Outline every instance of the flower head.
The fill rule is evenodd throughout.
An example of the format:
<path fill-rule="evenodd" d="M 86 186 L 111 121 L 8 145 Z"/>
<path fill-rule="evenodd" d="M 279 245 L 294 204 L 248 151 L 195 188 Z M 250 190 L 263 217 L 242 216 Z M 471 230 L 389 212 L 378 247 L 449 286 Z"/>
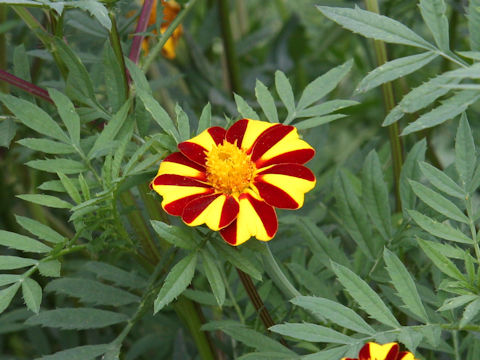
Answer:
<path fill-rule="evenodd" d="M 358 358 L 344 358 L 341 360 L 416 360 L 414 356 L 411 352 L 400 352 L 398 343 L 393 342 L 382 345 L 371 342 L 364 345 L 360 351 Z"/>
<path fill-rule="evenodd" d="M 296 127 L 248 119 L 242 119 L 233 124 L 228 130 L 218 127 L 211 127 L 193 138 L 178 145 L 179 150 L 165 158 L 161 164 L 157 175 L 150 186 L 163 197 L 162 206 L 167 213 L 181 217 L 187 225 L 194 226 L 205 224 L 214 231 L 219 231 L 224 240 L 232 245 L 240 245 L 253 236 L 262 241 L 268 241 L 274 237 L 278 227 L 277 219 L 274 207 L 286 209 L 297 209 L 303 206 L 304 194 L 315 186 L 316 179 L 312 172 L 302 165 L 314 156 L 314 148 L 299 138 Z"/>

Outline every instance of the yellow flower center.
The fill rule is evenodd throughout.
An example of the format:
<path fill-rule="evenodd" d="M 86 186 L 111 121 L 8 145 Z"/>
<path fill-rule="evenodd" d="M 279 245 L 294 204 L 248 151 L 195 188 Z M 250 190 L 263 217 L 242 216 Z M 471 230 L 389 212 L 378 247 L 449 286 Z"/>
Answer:
<path fill-rule="evenodd" d="M 224 140 L 223 144 L 216 146 L 207 154 L 206 167 L 207 178 L 210 183 L 217 191 L 228 194 L 239 194 L 249 187 L 256 169 L 255 165 L 251 160 L 249 155 L 235 145 Z"/>

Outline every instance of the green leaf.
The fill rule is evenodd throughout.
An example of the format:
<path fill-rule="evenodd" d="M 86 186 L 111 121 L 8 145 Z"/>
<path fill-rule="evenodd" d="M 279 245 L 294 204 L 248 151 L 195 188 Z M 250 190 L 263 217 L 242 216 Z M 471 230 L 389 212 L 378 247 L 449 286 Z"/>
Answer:
<path fill-rule="evenodd" d="M 32 150 L 50 154 L 70 154 L 76 152 L 72 145 L 58 142 L 47 139 L 35 138 L 25 138 L 16 142 Z"/>
<path fill-rule="evenodd" d="M 446 223 L 441 223 L 437 221 L 414 210 L 408 210 L 408 212 L 414 221 L 423 229 L 429 233 L 437 237 L 447 240 L 472 245 L 472 240 L 461 231 L 451 226 Z"/>
<path fill-rule="evenodd" d="M 446 311 L 454 309 L 464 305 L 473 301 L 474 300 L 479 299 L 479 295 L 470 294 L 468 295 L 462 295 L 457 297 L 446 299 L 442 305 L 437 311 Z"/>
<path fill-rule="evenodd" d="M 292 303 L 305 309 L 313 313 L 321 316 L 342 327 L 355 331 L 359 333 L 371 335 L 375 333 L 375 330 L 368 324 L 353 310 L 337 302 L 322 298 L 310 296 L 299 296 L 291 300 Z"/>
<path fill-rule="evenodd" d="M 109 31 L 111 30 L 112 23 L 108 14 L 108 10 L 102 3 L 98 1 L 86 0 L 76 0 L 74 1 L 69 1 L 65 3 L 66 6 L 81 9 L 88 12 L 92 16 L 97 19 L 100 24 Z"/>
<path fill-rule="evenodd" d="M 38 283 L 34 280 L 29 278 L 25 278 L 22 282 L 22 294 L 27 308 L 37 314 L 39 313 L 41 303 L 42 299 L 42 289 Z"/>
<path fill-rule="evenodd" d="M 127 119 L 130 109 L 132 101 L 130 100 L 124 103 L 118 112 L 113 115 L 96 140 L 93 146 L 88 153 L 88 158 L 92 159 L 101 149 L 109 146 L 109 143 L 113 141 L 121 129 Z"/>
<path fill-rule="evenodd" d="M 50 260 L 46 261 L 43 261 L 39 262 L 38 267 L 40 274 L 46 277 L 60 277 L 61 265 L 60 261 L 56 260 Z"/>
<path fill-rule="evenodd" d="M 197 134 L 199 134 L 203 131 L 210 127 L 211 127 L 211 104 L 207 103 L 202 110 L 197 129 Z"/>
<path fill-rule="evenodd" d="M 328 18 L 336 22 L 345 28 L 368 38 L 384 41 L 388 43 L 394 43 L 408 45 L 423 48 L 429 50 L 435 50 L 432 45 L 407 27 L 401 23 L 388 17 L 376 14 L 372 12 L 363 10 L 358 7 L 352 9 L 321 6 L 317 6 L 317 9 Z"/>
<path fill-rule="evenodd" d="M 296 115 L 297 118 L 308 117 L 319 117 L 326 114 L 348 107 L 359 104 L 359 102 L 353 100 L 349 100 L 335 99 L 337 100 L 332 100 L 316 105 L 310 107 L 300 111 Z"/>
<path fill-rule="evenodd" d="M 362 80 L 355 91 L 358 93 L 363 93 L 380 85 L 407 75 L 416 71 L 429 63 L 439 55 L 433 51 L 429 51 L 423 53 L 404 57 L 390 61 L 378 67 L 372 71 L 365 77 Z"/>
<path fill-rule="evenodd" d="M 81 125 L 79 116 L 76 112 L 73 104 L 67 96 L 55 89 L 49 87 L 48 92 L 56 106 L 59 114 L 68 131 L 70 138 L 73 144 L 79 146 L 80 142 L 80 127 Z"/>
<path fill-rule="evenodd" d="M 95 360 L 109 350 L 110 344 L 102 344 L 100 345 L 90 345 L 80 346 L 57 352 L 51 355 L 45 355 L 35 360 Z"/>
<path fill-rule="evenodd" d="M 476 299 L 468 305 L 466 306 L 459 324 L 460 328 L 462 328 L 469 324 L 480 311 L 480 299 Z"/>
<path fill-rule="evenodd" d="M 373 149 L 366 158 L 362 172 L 362 196 L 364 205 L 372 221 L 379 232 L 385 240 L 389 240 L 392 235 L 391 209 L 390 208 L 388 188 L 386 183 L 383 178 L 383 174 L 379 158 L 376 152 Z"/>
<path fill-rule="evenodd" d="M 19 224 L 25 229 L 32 234 L 36 236 L 41 239 L 51 243 L 59 243 L 63 242 L 65 238 L 57 232 L 49 227 L 35 220 L 17 215 L 15 215 L 16 220 L 18 224 Z"/>
<path fill-rule="evenodd" d="M 433 36 L 437 45 L 442 51 L 447 52 L 449 51 L 449 27 L 448 20 L 446 16 L 446 5 L 444 0 L 421 0 L 419 5 L 422 16 L 425 22 Z"/>
<path fill-rule="evenodd" d="M 233 265 L 251 276 L 258 281 L 262 279 L 261 271 L 255 267 L 255 265 L 251 262 L 249 258 L 236 249 L 224 243 L 223 241 L 221 242 L 215 241 L 217 242 L 213 242 L 213 245 L 217 251 L 221 254 L 221 258 L 224 258 L 228 261 Z"/>
<path fill-rule="evenodd" d="M 282 71 L 278 70 L 275 73 L 275 84 L 276 90 L 288 113 L 288 116 L 285 123 L 289 123 L 290 118 L 293 117 L 295 110 L 295 103 L 294 94 L 290 83 L 288 79 Z"/>
<path fill-rule="evenodd" d="M 303 356 L 301 360 L 325 360 L 340 359 L 351 349 L 350 346 L 344 346 L 346 345 L 342 346 L 341 346 L 325 350 L 308 355 Z"/>
<path fill-rule="evenodd" d="M 21 268 L 26 267 L 37 264 L 38 262 L 37 260 L 26 258 L 18 257 L 16 256 L 0 255 L 0 270 L 9 270 Z"/>
<path fill-rule="evenodd" d="M 338 279 L 352 297 L 360 306 L 364 311 L 368 313 L 370 317 L 392 328 L 399 328 L 400 325 L 394 316 L 379 296 L 368 284 L 352 271 L 341 265 L 335 263 L 331 264 Z"/>
<path fill-rule="evenodd" d="M 299 360 L 300 356 L 299 355 L 295 356 L 294 354 L 288 354 L 280 352 L 262 351 L 257 351 L 259 352 L 255 352 L 243 355 L 237 358 L 237 360 L 260 360 L 258 359 L 267 360 Z"/>
<path fill-rule="evenodd" d="M 410 151 L 407 156 L 402 168 L 400 176 L 400 194 L 403 212 L 406 217 L 406 209 L 411 209 L 415 207 L 416 197 L 412 190 L 412 189 L 408 182 L 410 178 L 411 179 L 418 180 L 421 175 L 418 163 L 424 160 L 426 151 L 427 145 L 425 138 L 415 144 Z"/>
<path fill-rule="evenodd" d="M 0 122 L 0 147 L 4 147 L 9 148 L 11 142 L 14 137 L 15 137 L 16 133 L 17 127 L 13 119 L 8 118 Z"/>
<path fill-rule="evenodd" d="M 397 294 L 402 300 L 408 309 L 427 324 L 429 320 L 423 304 L 412 277 L 404 265 L 396 255 L 385 247 L 384 252 L 384 260 L 393 285 L 397 291 Z"/>
<path fill-rule="evenodd" d="M 240 96 L 234 93 L 234 98 L 237 108 L 237 110 L 242 117 L 250 119 L 260 119 L 259 115 L 255 112 L 245 100 Z"/>
<path fill-rule="evenodd" d="M 169 225 L 163 222 L 155 220 L 151 220 L 152 227 L 159 236 L 164 240 L 175 246 L 189 250 L 194 249 L 197 245 L 193 238 L 191 233 L 182 227 Z"/>
<path fill-rule="evenodd" d="M 187 115 L 183 110 L 177 103 L 175 107 L 175 108 L 177 123 L 179 133 L 180 137 L 180 141 L 185 141 L 191 138 L 190 133 L 190 128 L 189 119 Z"/>
<path fill-rule="evenodd" d="M 22 276 L 20 275 L 8 274 L 0 274 L 0 286 L 3 287 L 4 285 L 8 285 L 16 282 L 22 279 Z"/>
<path fill-rule="evenodd" d="M 346 116 L 347 115 L 341 114 L 330 114 L 332 115 L 320 116 L 316 117 L 306 120 L 301 121 L 295 124 L 295 127 L 300 130 L 303 130 L 308 129 L 322 125 L 333 121 L 342 118 Z"/>
<path fill-rule="evenodd" d="M 35 169 L 43 171 L 52 173 L 56 173 L 60 168 L 66 174 L 77 174 L 84 171 L 87 169 L 84 163 L 75 160 L 58 158 L 58 159 L 33 160 L 26 163 L 26 165 Z"/>
<path fill-rule="evenodd" d="M 225 285 L 222 278 L 219 267 L 214 259 L 210 255 L 207 251 L 203 250 L 201 253 L 203 268 L 207 279 L 209 283 L 216 300 L 219 306 L 222 306 L 225 301 Z"/>
<path fill-rule="evenodd" d="M 307 323 L 290 323 L 286 324 L 281 324 L 270 327 L 269 330 L 282 335 L 306 341 L 313 342 L 333 343 L 344 344 L 352 344 L 357 342 L 358 340 L 350 337 L 332 329 L 319 325 Z"/>
<path fill-rule="evenodd" d="M 41 242 L 25 236 L 4 230 L 0 230 L 0 245 L 8 247 L 13 249 L 20 250 L 26 252 L 41 253 L 45 253 L 53 250 L 48 246 L 42 243 Z"/>
<path fill-rule="evenodd" d="M 146 77 L 142 70 L 138 67 L 139 66 L 127 57 L 124 57 L 125 63 L 126 66 L 135 86 L 135 92 L 142 91 L 152 95 L 152 92 L 150 86 Z"/>
<path fill-rule="evenodd" d="M 0 94 L 0 99 L 9 110 L 26 126 L 39 133 L 56 139 L 68 143 L 69 139 L 60 127 L 45 111 L 28 101 L 4 94 Z"/>
<path fill-rule="evenodd" d="M 77 189 L 73 183 L 72 180 L 62 173 L 61 172 L 57 172 L 57 174 L 60 179 L 62 184 L 69 195 L 72 199 L 77 204 L 81 203 L 83 201 L 81 196 Z"/>
<path fill-rule="evenodd" d="M 123 70 L 118 61 L 111 46 L 109 41 L 105 42 L 102 60 L 103 64 L 103 72 L 105 80 L 105 84 L 107 97 L 113 113 L 118 111 L 125 102 L 127 97 L 127 90 L 125 81 L 123 76 L 120 76 Z"/>
<path fill-rule="evenodd" d="M 0 291 L 0 313 L 2 313 L 9 305 L 18 290 L 20 286 L 20 282 L 16 282 L 8 287 L 1 290 Z M 0 262 L 1 260 L 1 255 L 0 257 Z"/>
<path fill-rule="evenodd" d="M 424 202 L 429 206 L 441 214 L 449 218 L 460 222 L 469 223 L 468 219 L 460 209 L 452 202 L 436 192 L 416 181 L 410 180 L 410 184 L 415 194 Z"/>
<path fill-rule="evenodd" d="M 139 302 L 141 298 L 124 290 L 108 285 L 106 285 L 94 280 L 77 278 L 71 278 L 65 277 L 51 281 L 45 288 L 45 291 L 50 292 L 54 292 L 78 298 L 81 302 L 96 305 L 101 305 L 120 306 Z"/>
<path fill-rule="evenodd" d="M 467 188 L 471 181 L 474 173 L 476 162 L 476 151 L 473 136 L 465 113 L 463 113 L 461 117 L 456 136 L 455 143 L 455 165 L 464 189 Z"/>
<path fill-rule="evenodd" d="M 279 123 L 278 115 L 274 99 L 267 87 L 259 80 L 257 78 L 255 90 L 256 97 L 258 102 L 269 122 L 274 123 Z"/>
<path fill-rule="evenodd" d="M 154 303 L 154 314 L 159 311 L 182 293 L 190 283 L 193 277 L 195 270 L 197 259 L 197 253 L 191 253 L 175 265 L 168 274 L 161 289 L 160 290 Z"/>
<path fill-rule="evenodd" d="M 55 208 L 64 208 L 68 209 L 72 207 L 71 204 L 56 197 L 48 195 L 38 194 L 24 194 L 22 195 L 15 195 L 20 199 L 34 203 L 44 206 Z"/>
<path fill-rule="evenodd" d="M 464 90 L 458 92 L 454 95 L 446 100 L 441 105 L 422 115 L 415 121 L 409 124 L 403 131 L 401 135 L 403 136 L 411 133 L 429 128 L 441 124 L 446 121 L 455 117 L 463 112 L 472 104 L 480 98 L 478 91 L 468 90 Z"/>
<path fill-rule="evenodd" d="M 466 13 L 467 13 L 468 24 L 470 45 L 471 50 L 480 51 L 480 34 L 478 30 L 480 26 L 480 0 L 469 0 L 467 9 Z"/>
<path fill-rule="evenodd" d="M 85 264 L 84 268 L 89 271 L 95 273 L 98 277 L 106 280 L 112 282 L 117 285 L 133 289 L 140 289 L 145 287 L 146 283 L 144 279 L 138 275 L 131 271 L 126 271 L 117 267 L 105 263 L 93 261 L 90 261 Z"/>
<path fill-rule="evenodd" d="M 63 329 L 82 330 L 88 329 L 103 328 L 115 324 L 124 322 L 128 320 L 127 316 L 123 314 L 109 311 L 91 308 L 59 308 L 59 309 L 44 311 L 28 319 L 25 323 L 28 325 L 40 325 L 43 327 L 51 327 Z"/>
<path fill-rule="evenodd" d="M 425 162 L 420 162 L 419 165 L 422 172 L 425 177 L 438 189 L 444 192 L 449 195 L 456 197 L 460 199 L 465 199 L 465 193 L 463 189 L 458 185 L 446 174 L 442 171 L 429 164 Z"/>
<path fill-rule="evenodd" d="M 299 101 L 297 105 L 297 112 L 299 112 L 315 102 L 319 100 L 332 91 L 338 84 L 346 75 L 350 70 L 353 64 L 353 60 L 348 60 L 347 62 L 330 70 L 326 73 L 320 76 L 306 86 Z"/>
<path fill-rule="evenodd" d="M 425 253 L 440 271 L 453 278 L 462 281 L 466 281 L 463 275 L 458 269 L 453 262 L 440 252 L 435 243 L 428 241 L 417 239 L 422 249 Z"/>

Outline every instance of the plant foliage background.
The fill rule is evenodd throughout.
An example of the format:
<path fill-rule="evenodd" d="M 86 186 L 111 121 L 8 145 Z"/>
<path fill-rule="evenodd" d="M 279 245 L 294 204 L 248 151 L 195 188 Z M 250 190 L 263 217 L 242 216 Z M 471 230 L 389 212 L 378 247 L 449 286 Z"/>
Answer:
<path fill-rule="evenodd" d="M 141 52 L 138 61 L 129 53 L 141 4 L 127 1 L 38 1 L 0 1 L 0 101 L 2 108 L 0 127 L 0 359 L 86 360 L 91 359 L 336 359 L 356 355 L 365 341 L 399 342 L 419 359 L 480 359 L 480 249 L 478 244 L 480 165 L 477 157 L 480 42 L 480 1 L 312 1 L 181 1 L 182 10 L 168 30 L 182 24 L 184 32 L 172 61 L 158 53 L 168 37 L 153 34 L 163 21 L 160 2 L 156 23 L 141 34 L 150 36 L 150 53 Z M 317 177 L 317 185 L 299 212 L 279 212 L 279 233 L 267 246 L 253 239 L 236 249 L 206 228 L 191 228 L 162 212 L 159 198 L 147 188 L 162 158 L 176 150 L 176 144 L 215 124 L 224 127 L 243 117 L 295 125 L 318 153 L 309 165 Z M 263 315 L 252 304 L 236 269 L 248 275 L 275 324 L 267 332 Z"/>

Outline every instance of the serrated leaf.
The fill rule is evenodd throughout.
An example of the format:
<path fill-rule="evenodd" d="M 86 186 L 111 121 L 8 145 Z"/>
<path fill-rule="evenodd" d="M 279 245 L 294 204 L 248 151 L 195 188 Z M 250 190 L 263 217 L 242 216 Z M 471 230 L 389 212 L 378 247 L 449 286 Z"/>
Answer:
<path fill-rule="evenodd" d="M 390 208 L 388 188 L 386 183 L 383 178 L 383 174 L 379 158 L 376 152 L 372 150 L 365 160 L 362 172 L 362 199 L 363 197 L 365 207 L 373 223 L 385 240 L 389 240 L 392 235 L 391 209 Z"/>
<path fill-rule="evenodd" d="M 3 230 L 0 230 L 0 245 L 8 247 L 13 249 L 20 250 L 26 252 L 41 253 L 45 253 L 53 250 L 48 246 L 40 242 L 29 237 L 14 233 Z"/>
<path fill-rule="evenodd" d="M 473 319 L 480 311 L 480 299 L 476 299 L 468 305 L 466 306 L 459 324 L 460 328 L 462 328 L 469 324 Z"/>
<path fill-rule="evenodd" d="M 423 229 L 429 233 L 435 236 L 443 239 L 457 242 L 472 245 L 472 240 L 459 230 L 445 223 L 441 223 L 414 210 L 408 210 L 408 212 L 414 221 Z"/>
<path fill-rule="evenodd" d="M 124 57 L 125 63 L 126 66 L 135 86 L 135 90 L 138 91 L 140 90 L 147 93 L 151 95 L 152 93 L 150 86 L 146 77 L 142 70 L 139 67 L 139 66 L 127 57 Z"/>
<path fill-rule="evenodd" d="M 185 141 L 189 139 L 190 139 L 190 126 L 188 116 L 178 104 L 176 104 L 175 108 L 177 123 L 177 125 L 180 137 L 180 141 Z"/>
<path fill-rule="evenodd" d="M 467 9 L 466 10 L 468 22 L 469 36 L 470 46 L 471 50 L 480 51 L 480 33 L 477 31 L 480 26 L 480 0 L 469 0 Z"/>
<path fill-rule="evenodd" d="M 402 204 L 402 209 L 406 217 L 406 210 L 414 208 L 415 206 L 416 197 L 410 186 L 408 182 L 409 179 L 418 180 L 421 175 L 418 163 L 424 160 L 427 146 L 426 139 L 422 139 L 414 145 L 408 154 L 402 168 L 400 176 L 400 196 Z"/>
<path fill-rule="evenodd" d="M 50 292 L 54 292 L 58 294 L 63 294 L 74 297 L 85 303 L 97 305 L 101 305 L 120 306 L 139 302 L 141 298 L 126 291 L 109 285 L 103 284 L 97 281 L 88 279 L 72 278 L 64 277 L 64 278 L 53 280 L 45 287 L 45 291 Z"/>
<path fill-rule="evenodd" d="M 72 207 L 71 204 L 56 197 L 50 195 L 36 194 L 24 194 L 20 195 L 15 196 L 26 201 L 38 204 L 44 206 L 55 208 L 64 208 L 68 209 Z"/>
<path fill-rule="evenodd" d="M 41 239 L 51 243 L 59 243 L 63 242 L 65 238 L 57 232 L 49 227 L 35 220 L 17 215 L 15 215 L 16 221 L 25 229 L 32 234 L 36 236 Z"/>
<path fill-rule="evenodd" d="M 103 310 L 91 308 L 61 308 L 59 309 L 44 311 L 30 318 L 26 322 L 27 325 L 39 325 L 43 327 L 51 327 L 63 329 L 82 330 L 100 328 L 127 321 L 128 317 L 124 314 Z"/>
<path fill-rule="evenodd" d="M 211 104 L 207 103 L 202 110 L 197 129 L 197 134 L 199 134 L 203 131 L 210 127 L 211 127 Z"/>
<path fill-rule="evenodd" d="M 22 268 L 37 264 L 38 261 L 33 259 L 18 257 L 16 256 L 0 255 L 0 270 L 9 270 Z"/>
<path fill-rule="evenodd" d="M 216 300 L 219 306 L 222 306 L 225 301 L 225 285 L 222 278 L 219 267 L 215 261 L 206 250 L 201 252 L 203 268 L 207 279 L 209 283 Z"/>
<path fill-rule="evenodd" d="M 106 94 L 113 112 L 117 112 L 125 102 L 127 94 L 127 90 L 124 76 L 120 76 L 122 69 L 108 40 L 105 44 L 102 58 L 103 68 L 103 72 L 105 80 Z"/>
<path fill-rule="evenodd" d="M 300 111 L 296 115 L 297 118 L 308 117 L 316 117 L 324 115 L 348 107 L 359 104 L 359 102 L 353 100 L 349 100 L 335 99 L 337 100 L 332 100 L 316 105 L 310 107 Z"/>
<path fill-rule="evenodd" d="M 446 16 L 446 5 L 444 0 L 421 0 L 419 5 L 422 16 L 425 22 L 433 36 L 438 47 L 445 52 L 449 52 L 449 27 L 448 20 Z"/>
<path fill-rule="evenodd" d="M 191 233 L 181 227 L 169 225 L 163 222 L 155 220 L 151 220 L 152 227 L 155 231 L 160 237 L 162 239 L 170 243 L 175 246 L 189 250 L 193 249 L 197 246 L 195 241 L 192 238 Z"/>
<path fill-rule="evenodd" d="M 346 75 L 350 70 L 353 64 L 353 60 L 348 60 L 347 62 L 330 70 L 326 73 L 320 76 L 306 86 L 299 101 L 297 105 L 297 112 L 299 112 L 322 98 L 333 90 Z"/>
<path fill-rule="evenodd" d="M 14 137 L 15 137 L 16 133 L 17 127 L 13 119 L 8 118 L 0 122 L 0 147 L 4 147 L 9 148 L 11 142 Z"/>
<path fill-rule="evenodd" d="M 71 140 L 73 144 L 79 146 L 80 142 L 80 118 L 76 112 L 73 104 L 67 96 L 55 89 L 51 88 L 47 90 L 55 104 L 60 117 L 65 125 L 69 134 Z"/>
<path fill-rule="evenodd" d="M 462 295 L 457 297 L 446 299 L 442 305 L 437 311 L 446 311 L 454 309 L 464 305 L 473 301 L 479 298 L 478 295 L 470 294 L 468 295 Z"/>
<path fill-rule="evenodd" d="M 258 102 L 269 122 L 274 123 L 279 123 L 278 115 L 274 99 L 267 87 L 263 83 L 257 79 L 256 84 L 255 91 L 256 97 Z"/>
<path fill-rule="evenodd" d="M 397 295 L 401 298 L 403 302 L 410 311 L 416 315 L 426 323 L 429 321 L 428 317 L 414 281 L 412 277 L 404 265 L 394 253 L 385 248 L 384 253 L 384 258 L 385 264 L 393 285 L 397 291 Z"/>
<path fill-rule="evenodd" d="M 11 274 L 0 274 L 0 287 L 3 287 L 4 285 L 8 285 L 16 282 L 23 278 L 22 277 L 21 275 Z"/>
<path fill-rule="evenodd" d="M 195 270 L 197 259 L 197 253 L 192 253 L 184 258 L 175 265 L 168 274 L 154 302 L 154 314 L 159 311 L 182 293 L 190 283 L 193 277 Z"/>
<path fill-rule="evenodd" d="M 24 164 L 35 169 L 43 171 L 52 173 L 56 173 L 60 168 L 64 174 L 77 174 L 86 171 L 86 167 L 84 163 L 75 160 L 67 159 L 57 159 L 32 160 Z"/>
<path fill-rule="evenodd" d="M 72 145 L 46 139 L 36 138 L 25 138 L 16 142 L 32 150 L 41 152 L 49 154 L 70 154 L 76 152 Z"/>
<path fill-rule="evenodd" d="M 332 114 L 330 115 L 320 116 L 305 120 L 295 123 L 295 127 L 299 130 L 303 130 L 308 129 L 322 125 L 326 124 L 335 120 L 345 117 L 347 115 L 341 114 Z"/>
<path fill-rule="evenodd" d="M 107 351 L 109 350 L 110 344 L 102 344 L 100 345 L 90 345 L 80 346 L 57 352 L 51 355 L 45 355 L 35 360 L 92 360 L 96 359 Z"/>
<path fill-rule="evenodd" d="M 60 277 L 61 265 L 60 261 L 56 260 L 50 260 L 46 261 L 43 261 L 39 262 L 38 267 L 40 274 L 46 277 Z"/>
<path fill-rule="evenodd" d="M 468 90 L 462 90 L 446 100 L 441 105 L 422 115 L 415 121 L 411 123 L 405 128 L 401 134 L 403 136 L 418 131 L 433 127 L 455 117 L 463 112 L 472 104 L 480 98 L 478 91 Z"/>
<path fill-rule="evenodd" d="M 347 344 L 352 344 L 359 341 L 348 336 L 326 327 L 314 324 L 306 323 L 289 323 L 287 324 L 281 324 L 270 327 L 269 330 L 282 335 L 306 341 L 315 342 Z"/>
<path fill-rule="evenodd" d="M 350 350 L 351 352 L 351 347 L 349 346 L 343 345 L 345 346 L 341 346 L 325 350 L 320 351 L 309 355 L 304 355 L 301 360 L 325 360 L 340 359 Z"/>
<path fill-rule="evenodd" d="M 108 10 L 101 2 L 92 0 L 77 0 L 73 1 L 69 1 L 65 3 L 66 6 L 81 9 L 88 12 L 91 16 L 95 17 L 100 24 L 105 28 L 110 31 L 112 24 L 108 14 Z"/>
<path fill-rule="evenodd" d="M 57 172 L 57 174 L 60 179 L 63 186 L 67 192 L 74 202 L 78 204 L 82 202 L 82 198 L 80 194 L 70 178 L 69 178 L 61 172 Z"/>
<path fill-rule="evenodd" d="M 353 9 L 322 6 L 317 6 L 317 9 L 321 11 L 323 15 L 341 25 L 342 27 L 366 37 L 384 41 L 388 43 L 394 43 L 408 45 L 423 48 L 429 50 L 434 50 L 433 46 L 407 27 L 401 23 L 388 17 L 364 10 L 357 7 Z"/>
<path fill-rule="evenodd" d="M 456 197 L 460 199 L 465 199 L 465 194 L 462 188 L 453 181 L 447 174 L 431 165 L 425 162 L 420 162 L 419 165 L 422 172 L 425 177 L 438 189 L 444 192 L 449 195 Z"/>
<path fill-rule="evenodd" d="M 410 180 L 409 182 L 415 194 L 424 202 L 433 209 L 439 213 L 451 219 L 468 224 L 469 222 L 468 218 L 464 214 L 454 203 L 444 197 L 440 194 L 436 192 L 416 181 Z"/>
<path fill-rule="evenodd" d="M 275 84 L 276 90 L 288 113 L 288 117 L 285 122 L 286 124 L 291 121 L 288 121 L 295 111 L 295 103 L 294 94 L 290 83 L 288 79 L 285 74 L 281 71 L 277 70 L 275 73 Z"/>
<path fill-rule="evenodd" d="M 114 283 L 114 284 L 132 289 L 139 289 L 145 287 L 146 283 L 144 279 L 138 275 L 133 272 L 127 271 L 103 262 L 90 261 L 85 264 L 84 268 L 89 271 L 95 273 L 98 277 Z"/>
<path fill-rule="evenodd" d="M 33 104 L 25 100 L 17 98 L 13 96 L 4 94 L 0 94 L 0 99 L 9 110 L 26 126 L 39 133 L 56 139 L 68 143 L 69 139 L 60 127 L 45 111 Z"/>
<path fill-rule="evenodd" d="M 455 165 L 464 189 L 468 188 L 474 173 L 476 162 L 476 151 L 473 136 L 465 113 L 463 113 L 461 117 L 456 136 L 455 143 Z"/>
<path fill-rule="evenodd" d="M 1 290 L 0 291 L 0 314 L 7 308 L 18 290 L 20 286 L 20 282 L 16 282 L 8 287 Z"/>
<path fill-rule="evenodd" d="M 435 52 L 429 51 L 424 53 L 408 56 L 390 61 L 378 67 L 372 71 L 365 77 L 361 81 L 356 90 L 356 92 L 361 93 L 365 92 L 387 82 L 392 81 L 416 71 L 429 63 L 439 55 Z"/>
<path fill-rule="evenodd" d="M 262 279 L 261 271 L 255 267 L 255 266 L 246 256 L 236 249 L 231 247 L 230 245 L 227 245 L 222 242 L 213 242 L 213 245 L 217 251 L 221 254 L 222 258 L 224 258 L 228 261 L 233 265 L 251 276 L 258 281 Z"/>
<path fill-rule="evenodd" d="M 435 243 L 428 241 L 417 239 L 422 249 L 425 253 L 440 271 L 453 278 L 462 281 L 466 281 L 463 275 L 451 260 L 450 260 L 444 255 L 440 252 Z"/>
<path fill-rule="evenodd" d="M 322 298 L 310 296 L 300 296 L 291 300 L 292 303 L 314 313 L 326 318 L 336 324 L 343 327 L 363 334 L 373 335 L 376 331 L 369 325 L 353 310 L 337 302 Z"/>
<path fill-rule="evenodd" d="M 28 309 L 32 311 L 37 314 L 39 312 L 42 299 L 42 289 L 38 283 L 34 280 L 30 278 L 25 278 L 22 282 L 22 292 L 23 298 Z"/>
<path fill-rule="evenodd" d="M 332 267 L 338 279 L 352 297 L 360 306 L 364 311 L 368 313 L 370 317 L 392 328 L 399 328 L 400 325 L 394 316 L 379 296 L 368 284 L 352 271 L 341 265 L 334 263 L 333 262 Z"/>
<path fill-rule="evenodd" d="M 237 110 L 242 117 L 250 119 L 260 119 L 259 115 L 255 112 L 247 102 L 240 96 L 234 93 L 234 98 L 237 108 Z"/>

